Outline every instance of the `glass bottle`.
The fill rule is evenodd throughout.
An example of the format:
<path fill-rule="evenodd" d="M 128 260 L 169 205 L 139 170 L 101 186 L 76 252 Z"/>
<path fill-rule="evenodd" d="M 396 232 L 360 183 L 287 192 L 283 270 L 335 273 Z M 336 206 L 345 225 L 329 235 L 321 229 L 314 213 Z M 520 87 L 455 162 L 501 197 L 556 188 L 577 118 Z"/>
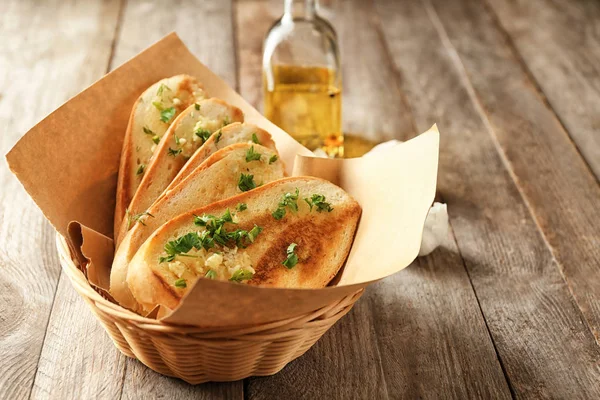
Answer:
<path fill-rule="evenodd" d="M 317 14 L 317 0 L 285 0 L 285 7 L 283 16 L 275 22 L 266 35 L 263 48 L 263 75 L 264 109 L 265 116 L 311 150 L 322 149 L 331 157 L 343 157 L 344 144 L 341 126 L 342 83 L 337 35 L 330 23 Z"/>

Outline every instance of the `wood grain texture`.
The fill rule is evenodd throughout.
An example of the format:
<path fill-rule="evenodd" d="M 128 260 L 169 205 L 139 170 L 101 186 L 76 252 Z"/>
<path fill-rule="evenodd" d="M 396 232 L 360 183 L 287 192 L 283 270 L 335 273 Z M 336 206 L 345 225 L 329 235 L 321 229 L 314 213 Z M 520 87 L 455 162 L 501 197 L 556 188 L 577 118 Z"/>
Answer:
<path fill-rule="evenodd" d="M 443 392 L 450 398 L 482 397 L 509 398 L 510 392 L 496 355 L 463 264 L 454 242 L 449 241 L 447 250 L 440 250 L 398 274 L 385 280 L 370 288 L 352 312 L 337 324 L 304 356 L 271 378 L 252 378 L 248 380 L 246 396 L 253 399 L 274 398 L 313 398 L 317 396 L 328 398 L 436 398 Z M 377 115 L 384 124 L 377 126 L 396 126 L 394 137 L 404 140 L 414 135 L 409 109 L 400 107 L 390 115 L 390 104 L 379 108 L 378 97 L 381 87 L 378 74 L 382 72 L 395 82 L 401 81 L 390 61 L 385 44 L 367 46 L 370 55 L 380 61 L 376 68 L 360 62 L 356 38 L 367 31 L 371 38 L 382 39 L 377 16 L 373 13 L 372 4 L 361 5 L 357 2 L 346 6 L 333 22 L 361 20 L 355 13 L 366 13 L 366 22 L 361 22 L 361 30 L 353 33 L 347 25 L 346 37 L 341 36 L 344 55 L 351 60 L 343 66 L 353 65 L 350 74 L 360 74 L 361 81 L 346 79 L 344 97 L 349 103 L 362 101 L 357 96 L 377 105 L 362 105 L 364 110 Z M 260 68 L 261 36 L 240 34 L 254 27 L 268 28 L 281 11 L 275 12 L 269 9 L 270 2 L 252 0 L 240 2 L 236 6 L 241 89 L 243 97 L 261 100 Z M 363 132 L 369 129 L 369 120 L 360 120 L 361 114 L 346 111 L 343 119 Z M 377 140 L 385 140 L 386 134 L 381 131 L 372 131 Z M 395 104 L 404 104 L 401 92 L 395 92 Z M 387 91 L 388 98 L 397 88 Z M 355 90 L 345 90 L 355 85 Z"/>
<path fill-rule="evenodd" d="M 176 32 L 195 55 L 214 72 L 236 88 L 236 66 L 231 1 L 212 0 L 208 1 L 183 0 L 174 2 L 159 2 L 139 0 L 128 0 L 123 15 L 116 44 L 113 67 L 117 66 L 172 31 Z M 128 399 L 162 398 L 173 399 L 243 399 L 243 381 L 215 384 L 211 383 L 197 386 L 192 386 L 180 380 L 163 376 L 154 372 L 136 360 L 128 360 L 121 398 Z"/>
<path fill-rule="evenodd" d="M 511 399 L 510 390 L 502 371 L 462 260 L 453 240 L 448 240 L 446 244 L 428 256 L 419 259 L 409 268 L 374 285 L 370 310 L 373 320 L 374 339 L 378 342 L 389 399 L 436 399 L 442 397 L 456 399 L 476 398 L 501 399 Z"/>
<path fill-rule="evenodd" d="M 117 350 L 109 337 L 71 285 L 68 278 L 63 274 L 61 276 L 45 339 L 31 396 L 32 399 L 114 399 L 120 397 L 125 373 L 126 357 Z"/>
<path fill-rule="evenodd" d="M 473 101 L 468 85 L 469 81 L 460 67 L 460 60 L 444 36 L 446 24 L 466 25 L 464 29 L 471 32 L 462 42 L 473 42 L 479 35 L 456 14 L 439 17 L 431 3 L 379 1 L 378 8 L 395 62 L 405 78 L 402 82 L 418 126 L 422 131 L 437 121 L 442 136 L 439 189 L 450 210 L 451 224 L 501 361 L 515 397 L 538 398 L 595 398 L 600 392 L 599 350 L 582 317 L 528 208 L 506 169 L 486 124 Z M 472 11 L 469 16 L 476 20 L 480 14 Z M 488 47 L 479 46 L 480 56 Z M 461 6 L 454 4 L 450 8 L 456 11 Z"/>
<path fill-rule="evenodd" d="M 283 2 L 277 1 L 251 0 L 240 0 L 236 2 L 234 12 L 236 24 L 236 47 L 238 63 L 239 89 L 240 95 L 257 109 L 263 112 L 262 64 L 262 47 L 264 38 L 269 29 L 283 12 Z"/>
<path fill-rule="evenodd" d="M 600 203 L 600 187 L 556 117 L 543 101 L 491 17 L 480 1 L 435 2 L 435 8 L 451 43 L 461 60 L 474 92 L 474 97 L 481 107 L 480 111 L 501 152 L 503 158 L 520 189 L 555 258 L 562 273 L 599 344 L 600 340 L 600 219 L 597 214 Z"/>
<path fill-rule="evenodd" d="M 376 142 L 411 136 L 416 133 L 410 109 L 400 88 L 400 77 L 389 57 L 387 45 L 378 28 L 378 21 L 371 1 L 354 0 L 350 1 L 338 1 L 335 11 L 338 35 L 340 42 L 343 78 L 343 132 L 357 135 Z"/>
<path fill-rule="evenodd" d="M 83 1 L 61 2 L 3 1 L 0 5 L 0 34 L 6 40 L 0 51 L 0 153 L 5 154 L 22 134 L 47 114 L 98 78 L 106 71 L 118 6 L 117 0 L 94 3 Z M 4 161 L 0 165 L 0 280 L 0 372 L 0 397 L 10 399 L 26 398 L 30 395 L 57 285 L 60 271 L 55 245 L 54 231 L 8 169 Z M 55 304 L 62 303 L 65 299 L 58 297 Z"/>
<path fill-rule="evenodd" d="M 495 12 L 502 27 L 508 32 L 511 41 L 516 47 L 520 55 L 562 123 L 566 128 L 598 179 L 600 179 L 600 113 L 600 42 L 600 3 L 592 1 L 521 0 L 517 1 L 494 0 L 487 2 Z"/>
<path fill-rule="evenodd" d="M 279 398 L 284 399 L 313 399 L 317 398 L 332 399 L 388 399 L 387 386 L 383 374 L 380 355 L 374 335 L 368 302 L 363 298 L 356 303 L 352 311 L 335 324 L 306 354 L 289 364 L 276 375 L 269 377 L 247 379 L 245 398 L 256 400 Z"/>
<path fill-rule="evenodd" d="M 243 381 L 227 383 L 219 383 L 211 382 L 196 386 L 190 385 L 181 380 L 164 376 L 151 370 L 137 360 L 131 359 L 127 359 L 127 376 L 124 382 L 122 400 L 153 399 L 183 400 L 187 399 L 204 400 L 224 399 L 231 400 L 241 400 L 244 398 L 243 391 Z"/>
<path fill-rule="evenodd" d="M 111 67 L 115 68 L 169 33 L 175 31 L 194 54 L 208 67 L 232 86 L 236 88 L 236 70 L 235 53 L 233 49 L 234 40 L 231 1 L 227 0 L 212 0 L 208 1 L 196 0 L 159 1 L 141 0 L 128 0 L 124 11 L 122 24 L 117 39 L 114 58 Z"/>

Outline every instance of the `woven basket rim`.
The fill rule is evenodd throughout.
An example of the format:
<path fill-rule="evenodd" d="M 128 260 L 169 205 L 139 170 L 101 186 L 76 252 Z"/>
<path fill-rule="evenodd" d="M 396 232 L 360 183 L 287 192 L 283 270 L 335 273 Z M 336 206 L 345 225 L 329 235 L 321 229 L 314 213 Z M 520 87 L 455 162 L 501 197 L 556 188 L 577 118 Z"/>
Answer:
<path fill-rule="evenodd" d="M 324 307 L 307 313 L 281 320 L 274 321 L 262 324 L 241 326 L 207 327 L 166 323 L 160 320 L 144 317 L 106 299 L 95 290 L 85 277 L 83 273 L 76 265 L 65 237 L 56 231 L 56 243 L 62 268 L 78 292 L 93 301 L 98 308 L 115 319 L 126 320 L 145 330 L 166 334 L 172 333 L 181 334 L 188 334 L 201 333 L 203 338 L 207 339 L 221 337 L 226 333 L 228 337 L 233 337 L 254 334 L 266 335 L 284 330 L 298 329 L 310 321 L 329 318 L 331 313 L 336 315 L 340 310 L 354 303 L 363 293 L 365 289 L 360 289 L 356 292 L 331 303 Z"/>

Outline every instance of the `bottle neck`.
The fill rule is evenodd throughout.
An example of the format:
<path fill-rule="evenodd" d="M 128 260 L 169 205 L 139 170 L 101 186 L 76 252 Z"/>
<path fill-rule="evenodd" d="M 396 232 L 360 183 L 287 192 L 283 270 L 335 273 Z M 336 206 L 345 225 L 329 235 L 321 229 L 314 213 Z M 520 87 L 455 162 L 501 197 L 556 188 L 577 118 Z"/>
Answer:
<path fill-rule="evenodd" d="M 285 0 L 284 12 L 283 19 L 293 20 L 293 18 L 301 18 L 309 20 L 315 19 L 318 0 Z"/>

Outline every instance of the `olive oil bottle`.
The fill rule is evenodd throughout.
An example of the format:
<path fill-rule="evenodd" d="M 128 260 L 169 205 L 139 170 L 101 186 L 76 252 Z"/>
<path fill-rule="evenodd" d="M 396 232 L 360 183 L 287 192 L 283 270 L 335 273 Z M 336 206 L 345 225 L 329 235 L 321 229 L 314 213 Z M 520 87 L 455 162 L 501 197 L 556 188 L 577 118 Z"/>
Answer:
<path fill-rule="evenodd" d="M 290 134 L 297 140 L 311 150 L 322 149 L 329 157 L 344 157 L 344 142 L 341 124 L 341 97 L 342 93 L 340 63 L 337 36 L 331 24 L 317 14 L 317 2 L 313 0 L 286 0 L 284 14 L 268 32 L 264 42 L 263 63 L 264 112 L 266 117 Z"/>

